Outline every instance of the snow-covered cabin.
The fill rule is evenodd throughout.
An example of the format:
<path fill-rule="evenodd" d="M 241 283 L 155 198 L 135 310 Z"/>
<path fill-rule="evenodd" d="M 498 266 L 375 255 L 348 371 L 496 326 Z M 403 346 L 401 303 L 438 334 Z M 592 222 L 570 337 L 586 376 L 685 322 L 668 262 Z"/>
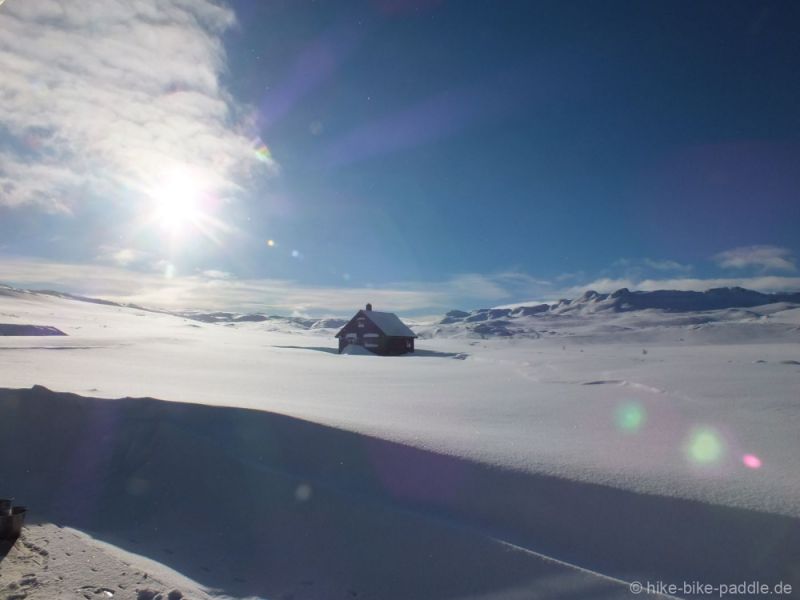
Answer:
<path fill-rule="evenodd" d="M 367 304 L 365 309 L 359 311 L 335 336 L 339 341 L 339 353 L 348 345 L 359 345 L 377 354 L 384 355 L 397 355 L 414 352 L 414 341 L 417 335 L 393 313 L 373 311 L 371 304 Z"/>

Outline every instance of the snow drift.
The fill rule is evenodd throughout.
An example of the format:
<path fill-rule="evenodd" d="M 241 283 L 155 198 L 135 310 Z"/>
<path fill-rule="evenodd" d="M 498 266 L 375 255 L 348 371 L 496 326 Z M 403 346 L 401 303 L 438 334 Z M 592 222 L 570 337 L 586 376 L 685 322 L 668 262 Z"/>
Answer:
<path fill-rule="evenodd" d="M 600 597 L 627 597 L 627 588 L 613 580 L 541 558 L 548 557 L 626 581 L 737 581 L 751 579 L 799 584 L 800 530 L 794 518 L 686 500 L 634 493 L 608 487 L 510 471 L 267 412 L 139 399 L 106 400 L 56 393 L 39 386 L 29 390 L 0 390 L 0 455 L 20 458 L 0 462 L 0 492 L 22 498 L 39 517 L 89 531 L 126 549 L 155 558 L 210 587 L 237 596 L 256 594 L 274 597 L 304 589 L 309 597 L 432 598 L 528 598 L 532 592 Z"/>

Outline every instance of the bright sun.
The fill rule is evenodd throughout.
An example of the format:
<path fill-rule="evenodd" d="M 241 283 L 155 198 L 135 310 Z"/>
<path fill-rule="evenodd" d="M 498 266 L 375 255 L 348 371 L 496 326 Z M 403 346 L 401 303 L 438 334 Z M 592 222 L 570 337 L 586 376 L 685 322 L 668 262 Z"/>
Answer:
<path fill-rule="evenodd" d="M 171 243 L 178 243 L 198 234 L 217 244 L 222 244 L 222 235 L 233 231 L 232 227 L 220 220 L 217 214 L 224 204 L 220 199 L 210 178 L 198 170 L 185 167 L 167 171 L 147 192 L 149 203 L 146 218 L 148 225 L 156 227 L 167 235 Z"/>
<path fill-rule="evenodd" d="M 186 172 L 174 172 L 151 194 L 154 203 L 153 218 L 162 228 L 173 234 L 179 234 L 183 232 L 189 227 L 198 223 L 203 217 L 203 207 L 204 191 L 201 185 Z"/>

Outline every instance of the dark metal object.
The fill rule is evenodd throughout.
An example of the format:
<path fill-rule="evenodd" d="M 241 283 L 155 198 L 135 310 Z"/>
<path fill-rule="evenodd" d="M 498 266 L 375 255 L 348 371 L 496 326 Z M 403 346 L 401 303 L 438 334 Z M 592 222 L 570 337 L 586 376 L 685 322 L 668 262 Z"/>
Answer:
<path fill-rule="evenodd" d="M 20 536 L 25 516 L 28 510 L 23 506 L 17 506 L 11 507 L 10 501 L 0 500 L 0 539 L 9 540 L 14 540 Z"/>

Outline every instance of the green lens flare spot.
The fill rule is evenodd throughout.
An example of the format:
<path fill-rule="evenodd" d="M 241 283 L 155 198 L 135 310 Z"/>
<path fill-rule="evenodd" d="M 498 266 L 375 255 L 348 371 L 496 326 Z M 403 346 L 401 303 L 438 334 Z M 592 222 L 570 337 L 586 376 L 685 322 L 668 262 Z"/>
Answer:
<path fill-rule="evenodd" d="M 624 431 L 631 432 L 636 432 L 641 428 L 645 420 L 645 411 L 643 407 L 636 403 L 626 403 L 616 408 L 615 415 L 615 421 L 618 428 Z"/>
<path fill-rule="evenodd" d="M 691 434 L 685 448 L 686 453 L 689 460 L 699 465 L 708 465 L 718 462 L 724 453 L 724 444 L 718 433 L 712 429 L 708 428 L 697 428 Z"/>

